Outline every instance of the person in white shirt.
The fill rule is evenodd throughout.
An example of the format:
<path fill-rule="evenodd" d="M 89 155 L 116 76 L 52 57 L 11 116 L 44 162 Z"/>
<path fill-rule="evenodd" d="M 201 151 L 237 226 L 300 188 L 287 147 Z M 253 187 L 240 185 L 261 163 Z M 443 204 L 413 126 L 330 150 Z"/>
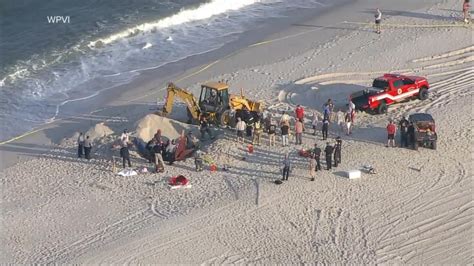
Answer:
<path fill-rule="evenodd" d="M 244 143 L 245 141 L 244 136 L 244 132 L 246 128 L 246 123 L 239 117 L 238 116 L 237 121 L 238 121 L 236 125 L 237 135 L 237 142 L 241 142 Z"/>
<path fill-rule="evenodd" d="M 280 120 L 280 126 L 284 124 L 290 123 L 289 122 L 290 118 L 288 114 L 285 112 L 284 112 Z"/>
<path fill-rule="evenodd" d="M 381 25 L 382 13 L 378 7 L 376 10 L 375 16 L 374 14 L 375 18 L 375 21 L 376 33 L 380 34 L 381 32 Z"/>
<path fill-rule="evenodd" d="M 313 112 L 312 121 L 313 135 L 316 135 L 316 130 L 319 122 L 318 120 L 318 116 L 316 112 Z"/>
<path fill-rule="evenodd" d="M 125 129 L 120 138 L 121 142 L 129 143 L 129 135 L 126 129 Z"/>
<path fill-rule="evenodd" d="M 345 116 L 341 109 L 339 109 L 336 114 L 336 118 L 337 124 L 338 125 L 341 132 L 345 131 L 344 130 L 345 122 Z"/>

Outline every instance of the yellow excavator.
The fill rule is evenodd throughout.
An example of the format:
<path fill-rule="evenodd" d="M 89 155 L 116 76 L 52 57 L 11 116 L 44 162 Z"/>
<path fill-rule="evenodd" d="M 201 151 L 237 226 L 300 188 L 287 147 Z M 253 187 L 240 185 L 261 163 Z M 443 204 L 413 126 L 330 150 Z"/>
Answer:
<path fill-rule="evenodd" d="M 236 117 L 240 117 L 246 121 L 259 115 L 263 110 L 263 102 L 259 101 L 252 101 L 244 97 L 242 89 L 240 95 L 232 95 L 228 93 L 229 88 L 228 84 L 223 82 L 210 82 L 202 85 L 199 100 L 196 99 L 193 94 L 185 89 L 180 88 L 170 82 L 167 87 L 167 96 L 165 104 L 160 114 L 165 116 L 171 113 L 174 103 L 175 97 L 179 98 L 187 105 L 188 119 L 188 123 L 196 123 L 204 115 L 213 124 L 233 127 L 235 124 Z"/>

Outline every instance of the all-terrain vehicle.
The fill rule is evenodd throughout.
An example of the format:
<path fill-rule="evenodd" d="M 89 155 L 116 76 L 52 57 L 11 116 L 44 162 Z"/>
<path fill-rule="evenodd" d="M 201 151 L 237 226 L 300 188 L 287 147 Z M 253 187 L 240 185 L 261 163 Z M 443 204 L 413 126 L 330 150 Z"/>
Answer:
<path fill-rule="evenodd" d="M 374 111 L 379 114 L 386 113 L 389 105 L 409 99 L 413 99 L 417 98 L 421 100 L 424 100 L 428 98 L 429 85 L 427 79 L 423 77 L 413 76 L 406 76 L 398 74 L 385 74 L 381 77 L 376 78 L 373 82 L 372 87 L 349 95 L 351 100 L 354 104 L 356 109 L 362 111 Z"/>
<path fill-rule="evenodd" d="M 408 122 L 413 123 L 414 131 L 413 143 L 412 144 L 414 149 L 417 150 L 419 146 L 433 148 L 431 149 L 436 150 L 437 146 L 437 135 L 436 131 L 435 122 L 433 118 L 430 114 L 424 113 L 417 113 L 411 114 L 408 118 Z"/>

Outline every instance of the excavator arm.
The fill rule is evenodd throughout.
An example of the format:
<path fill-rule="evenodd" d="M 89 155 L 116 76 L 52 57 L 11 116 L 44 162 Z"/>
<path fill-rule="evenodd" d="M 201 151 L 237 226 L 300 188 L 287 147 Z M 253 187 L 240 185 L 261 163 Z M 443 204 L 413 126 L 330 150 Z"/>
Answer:
<path fill-rule="evenodd" d="M 189 113 L 194 120 L 199 120 L 199 116 L 201 112 L 199 105 L 193 94 L 184 89 L 177 87 L 173 83 L 169 83 L 167 89 L 167 96 L 165 104 L 163 108 L 163 114 L 168 115 L 166 114 L 171 114 L 175 98 L 175 97 L 179 97 L 186 103 Z"/>

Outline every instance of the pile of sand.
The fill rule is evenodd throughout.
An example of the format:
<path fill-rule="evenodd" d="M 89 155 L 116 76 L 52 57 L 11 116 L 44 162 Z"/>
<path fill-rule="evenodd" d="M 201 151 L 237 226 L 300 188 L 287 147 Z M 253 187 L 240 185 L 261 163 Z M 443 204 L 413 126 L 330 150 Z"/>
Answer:
<path fill-rule="evenodd" d="M 137 122 L 136 127 L 136 136 L 146 142 L 150 140 L 159 128 L 161 131 L 163 136 L 165 136 L 171 139 L 178 138 L 183 130 L 187 131 L 191 130 L 195 134 L 197 131 L 196 127 L 191 125 L 187 124 L 174 120 L 154 114 L 147 115 Z"/>
<path fill-rule="evenodd" d="M 108 136 L 114 133 L 113 130 L 112 130 L 102 122 L 103 123 L 99 123 L 89 129 L 85 134 L 85 136 L 89 136 L 92 141 Z"/>
<path fill-rule="evenodd" d="M 85 132 L 84 136 L 89 136 L 91 140 L 92 141 L 97 141 L 106 137 L 110 136 L 114 134 L 114 131 L 107 126 L 102 122 L 95 125 Z M 71 137 L 62 139 L 59 144 L 62 146 L 76 145 L 76 143 L 80 133 L 76 131 Z M 106 142 L 108 140 L 102 140 Z"/>

